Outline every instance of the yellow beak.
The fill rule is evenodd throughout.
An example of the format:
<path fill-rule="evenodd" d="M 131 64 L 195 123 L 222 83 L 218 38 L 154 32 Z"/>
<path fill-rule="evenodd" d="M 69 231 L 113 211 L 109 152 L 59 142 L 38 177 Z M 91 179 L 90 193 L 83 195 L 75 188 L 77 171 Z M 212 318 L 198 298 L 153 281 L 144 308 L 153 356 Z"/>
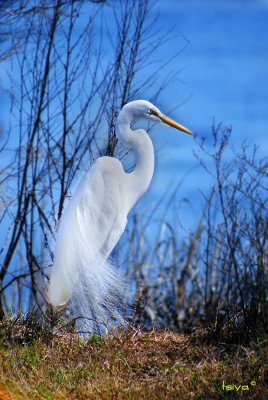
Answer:
<path fill-rule="evenodd" d="M 178 123 L 170 118 L 162 114 L 158 116 L 159 117 L 163 123 L 167 124 L 168 125 L 186 133 L 190 135 L 194 135 L 193 134 L 190 130 L 183 126 Z"/>

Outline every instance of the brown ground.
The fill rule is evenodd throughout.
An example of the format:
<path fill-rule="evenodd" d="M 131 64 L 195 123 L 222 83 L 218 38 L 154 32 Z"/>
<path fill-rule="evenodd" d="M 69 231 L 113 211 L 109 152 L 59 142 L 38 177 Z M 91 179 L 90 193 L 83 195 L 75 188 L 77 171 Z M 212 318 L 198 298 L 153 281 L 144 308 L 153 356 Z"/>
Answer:
<path fill-rule="evenodd" d="M 132 331 L 103 339 L 94 336 L 86 343 L 78 339 L 76 335 L 66 334 L 62 335 L 58 334 L 45 343 L 43 337 L 28 345 L 18 344 L 3 345 L 0 349 L 0 383 L 12 396 L 11 398 L 2 388 L 0 399 L 9 400 L 34 399 L 89 400 L 98 399 L 104 400 L 121 399 L 149 400 L 172 399 L 180 400 L 197 399 L 212 400 L 241 398 L 259 400 L 268 399 L 268 390 L 267 385 L 268 369 L 267 362 L 268 358 L 267 341 L 261 341 L 248 346 L 220 344 L 211 345 L 194 342 L 189 336 L 170 332 L 152 332 L 147 334 Z M 223 380 L 227 384 L 244 385 L 244 390 L 240 387 L 238 391 L 234 388 L 228 392 L 222 389 Z"/>

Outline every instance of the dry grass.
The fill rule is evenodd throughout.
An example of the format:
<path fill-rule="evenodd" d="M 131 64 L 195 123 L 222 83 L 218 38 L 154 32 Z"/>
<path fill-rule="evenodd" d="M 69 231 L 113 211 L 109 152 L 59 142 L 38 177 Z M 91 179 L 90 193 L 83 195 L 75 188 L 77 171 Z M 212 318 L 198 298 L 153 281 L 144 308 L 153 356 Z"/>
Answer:
<path fill-rule="evenodd" d="M 252 344 L 246 347 L 228 344 L 207 345 L 192 340 L 191 336 L 167 331 L 161 332 L 142 333 L 138 331 L 122 332 L 112 336 L 103 338 L 94 335 L 86 342 L 81 341 L 76 335 L 69 333 L 56 333 L 52 336 L 37 337 L 27 344 L 16 340 L 11 343 L 2 336 L 2 343 L 0 349 L 0 380 L 1 386 L 0 399 L 77 399 L 184 399 L 206 399 L 237 398 L 264 399 L 268 398 L 267 379 L 268 375 L 267 360 L 268 350 L 266 341 Z M 222 389 L 223 380 L 226 384 L 249 385 L 249 390 L 235 389 L 227 392 Z M 256 382 L 256 386 L 251 385 L 252 380 Z"/>

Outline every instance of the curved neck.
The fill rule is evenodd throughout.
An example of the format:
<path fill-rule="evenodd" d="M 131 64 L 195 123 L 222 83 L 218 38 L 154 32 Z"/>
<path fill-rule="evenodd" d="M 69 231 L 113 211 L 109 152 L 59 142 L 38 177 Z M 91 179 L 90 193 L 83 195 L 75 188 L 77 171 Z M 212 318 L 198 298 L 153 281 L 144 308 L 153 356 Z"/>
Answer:
<path fill-rule="evenodd" d="M 145 130 L 139 130 L 133 131 L 130 127 L 133 117 L 123 109 L 118 116 L 116 124 L 116 136 L 125 146 L 135 150 L 137 159 L 135 168 L 132 172 L 128 174 L 129 178 L 129 185 L 128 189 L 132 194 L 132 201 L 131 208 L 135 203 L 146 191 L 151 181 L 154 170 L 154 150 L 152 142 L 149 136 Z"/>

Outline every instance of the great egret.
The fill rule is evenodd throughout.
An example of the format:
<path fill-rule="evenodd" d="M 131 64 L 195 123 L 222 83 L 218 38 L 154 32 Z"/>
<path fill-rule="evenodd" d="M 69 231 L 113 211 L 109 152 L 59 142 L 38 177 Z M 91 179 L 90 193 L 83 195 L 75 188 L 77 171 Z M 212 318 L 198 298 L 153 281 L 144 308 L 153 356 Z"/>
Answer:
<path fill-rule="evenodd" d="M 105 156 L 98 158 L 80 182 L 77 189 L 63 213 L 56 236 L 56 242 L 53 265 L 51 271 L 47 297 L 53 307 L 60 307 L 70 301 L 72 306 L 76 311 L 76 315 L 87 317 L 87 321 L 93 321 L 104 324 L 109 327 L 120 317 L 116 310 L 120 301 L 119 290 L 121 284 L 117 275 L 116 270 L 108 258 L 111 252 L 119 240 L 126 226 L 128 213 L 137 201 L 146 191 L 151 181 L 154 170 L 154 150 L 152 142 L 146 131 L 142 129 L 133 131 L 130 127 L 132 120 L 143 119 L 163 123 L 191 135 L 191 131 L 161 113 L 159 109 L 149 102 L 144 100 L 137 100 L 126 104 L 119 114 L 116 123 L 116 136 L 122 144 L 136 151 L 137 160 L 135 169 L 130 173 L 125 172 L 120 161 L 114 158 Z M 94 330 L 96 323 L 87 323 L 87 329 Z"/>

